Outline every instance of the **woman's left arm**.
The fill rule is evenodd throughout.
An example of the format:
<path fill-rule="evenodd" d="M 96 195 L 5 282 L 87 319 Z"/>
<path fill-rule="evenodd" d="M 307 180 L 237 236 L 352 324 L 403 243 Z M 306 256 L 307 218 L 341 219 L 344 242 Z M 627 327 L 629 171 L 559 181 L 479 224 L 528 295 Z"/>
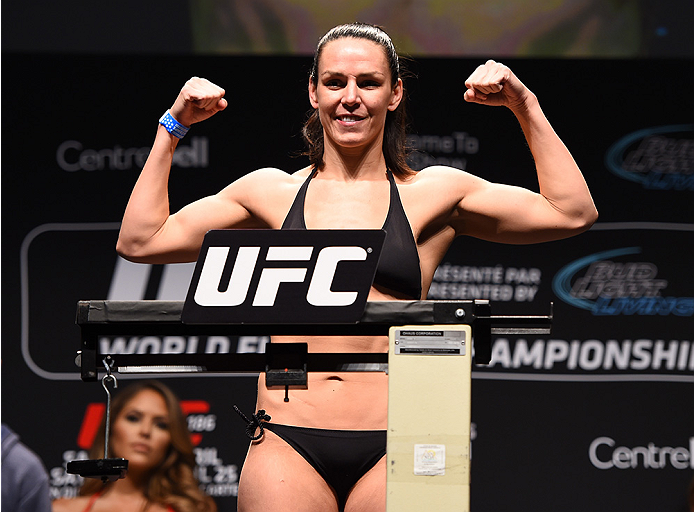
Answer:
<path fill-rule="evenodd" d="M 483 180 L 473 180 L 469 182 L 464 196 L 459 205 L 458 211 L 464 221 L 464 232 L 487 239 L 513 243 L 529 243 L 564 238 L 586 230 L 594 223 L 598 215 L 589 190 L 580 170 L 569 151 L 555 132 L 542 111 L 536 97 L 513 73 L 507 66 L 490 60 L 475 70 L 466 82 L 465 101 L 487 105 L 508 107 L 517 117 L 535 161 L 539 186 L 539 194 L 521 188 L 490 183 Z"/>

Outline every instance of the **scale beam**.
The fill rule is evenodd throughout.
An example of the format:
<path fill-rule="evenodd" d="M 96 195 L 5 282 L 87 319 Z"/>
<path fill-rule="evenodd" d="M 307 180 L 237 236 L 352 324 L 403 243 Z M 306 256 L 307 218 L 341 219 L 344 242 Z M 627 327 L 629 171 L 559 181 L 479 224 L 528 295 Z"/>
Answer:
<path fill-rule="evenodd" d="M 534 316 L 492 316 L 490 302 L 485 300 L 455 301 L 389 301 L 367 302 L 361 319 L 356 323 L 329 324 L 323 323 L 301 324 L 267 323 L 184 323 L 181 319 L 184 301 L 123 301 L 91 300 L 78 302 L 76 320 L 81 332 L 81 349 L 78 357 L 82 381 L 96 381 L 104 357 L 111 355 L 115 370 L 123 373 L 228 372 L 261 372 L 267 369 L 267 354 L 99 354 L 98 338 L 102 336 L 130 335 L 135 336 L 158 335 L 200 336 L 211 335 L 241 336 L 248 335 L 327 335 L 338 336 L 361 335 L 388 335 L 390 327 L 396 325 L 430 325 L 463 324 L 472 326 L 476 364 L 488 364 L 491 357 L 491 334 L 548 334 L 550 329 L 553 314 Z M 306 360 L 308 371 L 385 371 L 387 367 L 387 354 L 323 354 L 309 353 Z"/>

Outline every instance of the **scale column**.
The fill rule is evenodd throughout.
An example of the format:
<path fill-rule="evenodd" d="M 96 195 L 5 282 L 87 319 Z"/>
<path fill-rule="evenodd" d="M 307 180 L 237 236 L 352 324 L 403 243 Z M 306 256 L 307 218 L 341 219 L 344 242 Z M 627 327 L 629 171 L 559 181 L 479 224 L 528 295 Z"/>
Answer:
<path fill-rule="evenodd" d="M 387 512 L 412 512 L 426 510 L 441 512 L 468 512 L 470 497 L 470 436 L 471 414 L 471 329 L 469 325 L 452 324 L 444 325 L 391 327 L 389 335 L 389 391 L 387 445 Z"/>

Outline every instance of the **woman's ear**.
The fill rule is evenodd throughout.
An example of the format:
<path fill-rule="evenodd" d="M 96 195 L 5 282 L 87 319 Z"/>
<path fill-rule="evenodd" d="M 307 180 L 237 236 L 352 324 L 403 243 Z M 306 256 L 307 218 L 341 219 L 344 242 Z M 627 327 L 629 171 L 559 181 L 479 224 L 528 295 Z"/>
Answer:
<path fill-rule="evenodd" d="M 314 109 L 318 109 L 317 89 L 315 84 L 314 83 L 312 77 L 309 81 L 308 85 L 309 99 L 311 104 Z"/>
<path fill-rule="evenodd" d="M 402 100 L 404 92 L 404 87 L 402 79 L 399 78 L 396 84 L 393 88 L 392 94 L 391 96 L 391 100 L 388 106 L 388 110 L 392 111 L 396 110 Z"/>

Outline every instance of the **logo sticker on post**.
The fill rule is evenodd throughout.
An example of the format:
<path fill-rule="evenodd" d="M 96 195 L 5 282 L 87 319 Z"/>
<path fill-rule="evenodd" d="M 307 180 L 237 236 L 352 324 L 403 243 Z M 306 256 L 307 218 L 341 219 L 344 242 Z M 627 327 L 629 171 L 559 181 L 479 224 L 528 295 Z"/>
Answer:
<path fill-rule="evenodd" d="M 189 324 L 226 323 L 320 324 L 357 322 L 361 317 L 374 278 L 385 236 L 384 230 L 245 230 L 211 230 L 206 234 L 193 275 L 182 313 L 182 321 Z"/>

